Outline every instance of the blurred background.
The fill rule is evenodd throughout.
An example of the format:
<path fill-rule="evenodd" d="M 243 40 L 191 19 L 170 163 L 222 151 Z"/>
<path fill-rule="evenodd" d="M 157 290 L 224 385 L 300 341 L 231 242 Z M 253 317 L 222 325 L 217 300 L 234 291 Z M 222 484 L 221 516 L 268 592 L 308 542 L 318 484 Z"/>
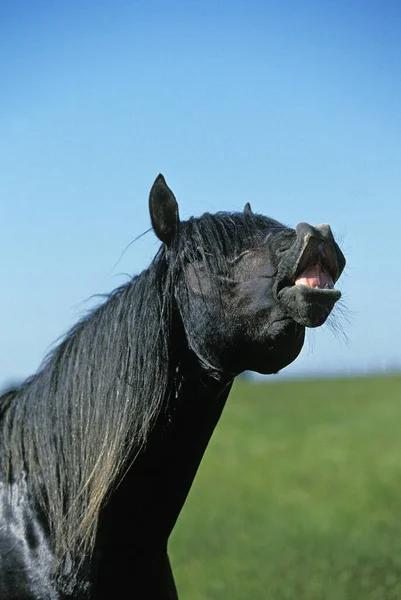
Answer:
<path fill-rule="evenodd" d="M 401 62 L 401 3 L 394 1 L 334 1 L 184 0 L 27 2 L 0 4 L 0 279 L 0 388 L 33 374 L 54 343 L 97 301 L 93 294 L 107 293 L 147 266 L 159 245 L 152 232 L 129 244 L 150 227 L 147 196 L 155 176 L 162 171 L 179 202 L 181 218 L 222 210 L 241 210 L 249 200 L 253 209 L 294 227 L 299 221 L 330 224 L 349 262 L 339 284 L 347 308 L 337 313 L 338 336 L 327 326 L 309 333 L 302 355 L 266 387 L 240 383 L 231 406 L 245 406 L 254 425 L 244 426 L 253 459 L 272 453 L 277 470 L 266 483 L 263 467 L 248 479 L 250 462 L 241 463 L 232 446 L 243 421 L 243 409 L 230 407 L 220 426 L 228 428 L 220 439 L 231 441 L 211 449 L 234 483 L 244 482 L 223 536 L 213 518 L 210 526 L 216 535 L 217 550 L 183 539 L 176 559 L 182 586 L 188 585 L 187 598 L 235 598 L 227 580 L 238 590 L 238 598 L 356 598 L 359 592 L 346 581 L 364 582 L 360 598 L 401 598 L 398 562 L 387 578 L 388 565 L 401 551 L 395 540 L 396 515 L 379 507 L 401 505 L 401 471 L 397 453 L 399 377 L 381 377 L 401 370 L 400 268 Z M 372 477 L 377 512 L 388 534 L 372 572 L 386 573 L 380 585 L 362 559 L 357 571 L 334 561 L 357 514 L 372 518 L 368 500 L 351 486 L 367 491 L 364 477 Z M 282 473 L 278 456 L 298 474 L 277 498 L 278 511 L 264 536 L 266 496 L 259 496 L 259 509 L 249 503 L 259 485 L 267 492 Z M 206 459 L 196 485 L 205 485 L 205 501 L 187 509 L 202 522 L 211 500 L 213 461 Z M 308 520 L 302 512 L 282 511 L 285 494 L 321 516 L 317 537 L 308 537 Z M 258 540 L 247 562 L 231 565 L 227 546 Z M 197 589 L 207 554 L 221 575 L 227 562 L 227 577 L 206 571 L 204 582 L 215 582 L 208 591 Z M 303 560 L 302 580 L 287 589 L 279 581 Z M 314 462 L 327 435 L 339 445 L 316 466 Z M 309 502 L 314 471 L 323 490 L 319 505 Z M 355 464 L 343 481 L 325 479 L 333 470 L 339 474 L 350 459 Z M 323 556 L 322 578 L 315 581 L 310 556 Z M 333 480 L 348 509 L 335 502 L 327 513 L 323 509 L 334 497 Z M 358 556 L 362 524 L 348 548 L 350 556 Z M 349 414 L 361 415 L 371 403 L 370 423 L 350 420 Z M 253 428 L 257 423 L 270 423 L 264 443 Z M 283 545 L 291 549 L 288 560 L 274 564 L 275 548 L 282 558 Z M 206 554 L 191 569 L 185 560 L 202 549 Z M 268 593 L 262 576 L 268 572 L 278 583 Z M 270 539 L 272 526 L 277 534 L 265 555 L 259 546 Z M 371 552 L 379 533 L 374 529 L 365 541 Z M 313 379 L 314 383 L 279 382 L 286 377 Z M 346 587 L 324 584 L 328 572 Z M 336 532 L 326 548 L 322 534 Z M 296 425 L 302 405 L 304 429 Z M 258 401 L 259 394 L 272 399 L 269 405 Z M 309 426 L 318 437 L 308 442 Z M 386 489 L 389 480 L 399 487 Z M 388 454 L 381 454 L 386 439 Z M 358 375 L 358 379 L 332 379 Z"/>

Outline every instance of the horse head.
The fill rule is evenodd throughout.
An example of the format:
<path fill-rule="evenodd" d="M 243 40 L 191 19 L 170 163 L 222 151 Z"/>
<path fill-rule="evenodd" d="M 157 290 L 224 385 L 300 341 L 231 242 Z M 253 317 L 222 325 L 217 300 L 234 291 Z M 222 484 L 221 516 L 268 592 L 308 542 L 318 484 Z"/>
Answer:
<path fill-rule="evenodd" d="M 204 363 L 220 371 L 236 375 L 246 369 L 266 374 L 277 372 L 293 361 L 298 355 L 303 345 L 306 327 L 317 327 L 324 323 L 342 294 L 334 286 L 345 266 L 345 259 L 328 225 L 313 226 L 301 222 L 294 230 L 272 219 L 253 213 L 248 203 L 242 213 L 221 213 L 180 221 L 177 201 L 162 175 L 158 175 L 150 193 L 150 212 L 152 224 L 155 232 L 164 245 L 163 252 L 166 260 L 175 265 L 180 265 L 180 272 L 175 281 L 174 294 L 190 347 Z"/>

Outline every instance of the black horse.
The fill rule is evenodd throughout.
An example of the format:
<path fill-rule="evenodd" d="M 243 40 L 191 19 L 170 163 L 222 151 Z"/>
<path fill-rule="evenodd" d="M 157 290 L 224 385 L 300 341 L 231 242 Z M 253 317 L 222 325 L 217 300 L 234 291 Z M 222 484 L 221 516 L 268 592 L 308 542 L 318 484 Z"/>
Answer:
<path fill-rule="evenodd" d="M 276 221 L 253 213 L 248 204 L 242 213 L 220 213 L 180 222 L 177 201 L 160 174 L 151 189 L 149 202 L 152 225 L 162 245 L 148 269 L 112 293 L 106 302 L 74 327 L 31 379 L 0 397 L 0 600 L 81 598 L 88 599 L 136 598 L 142 600 L 169 600 L 178 598 L 167 554 L 168 539 L 185 500 L 206 447 L 227 399 L 234 377 L 246 369 L 264 373 L 275 373 L 296 359 L 304 343 L 305 327 L 322 326 L 341 294 L 333 288 L 346 263 L 328 225 L 312 226 L 301 222 L 294 231 Z"/>

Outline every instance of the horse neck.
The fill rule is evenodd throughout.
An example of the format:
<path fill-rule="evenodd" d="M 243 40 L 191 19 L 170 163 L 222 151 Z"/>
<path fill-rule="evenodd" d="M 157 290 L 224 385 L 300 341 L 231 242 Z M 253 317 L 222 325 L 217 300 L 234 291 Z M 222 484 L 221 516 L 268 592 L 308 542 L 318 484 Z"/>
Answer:
<path fill-rule="evenodd" d="M 122 535 L 119 523 L 124 522 L 124 534 L 143 548 L 164 547 L 185 501 L 211 436 L 220 417 L 232 385 L 232 380 L 219 380 L 204 373 L 193 357 L 188 355 L 185 359 L 185 369 L 178 390 L 170 400 L 169 405 L 159 416 L 145 448 L 132 464 L 122 483 L 113 495 L 104 511 L 99 533 L 105 547 L 114 548 L 120 544 Z"/>

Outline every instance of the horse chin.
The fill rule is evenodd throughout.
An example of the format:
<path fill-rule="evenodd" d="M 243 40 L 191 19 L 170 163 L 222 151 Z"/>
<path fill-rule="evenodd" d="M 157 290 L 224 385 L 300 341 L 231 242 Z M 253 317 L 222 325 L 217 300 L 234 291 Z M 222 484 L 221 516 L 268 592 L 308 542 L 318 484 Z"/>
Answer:
<path fill-rule="evenodd" d="M 262 329 L 259 339 L 248 345 L 243 353 L 244 364 L 241 364 L 240 372 L 247 370 L 256 372 L 265 375 L 276 374 L 290 364 L 297 358 L 303 347 L 305 336 L 305 327 L 297 323 L 291 317 L 280 318 L 280 319 L 269 325 L 264 332 Z"/>
<path fill-rule="evenodd" d="M 310 287 L 306 285 L 293 285 L 282 289 L 277 295 L 282 305 L 294 321 L 309 328 L 314 328 L 323 325 L 331 312 L 335 304 L 341 298 L 341 292 L 334 289 L 324 289 L 316 287 Z"/>

